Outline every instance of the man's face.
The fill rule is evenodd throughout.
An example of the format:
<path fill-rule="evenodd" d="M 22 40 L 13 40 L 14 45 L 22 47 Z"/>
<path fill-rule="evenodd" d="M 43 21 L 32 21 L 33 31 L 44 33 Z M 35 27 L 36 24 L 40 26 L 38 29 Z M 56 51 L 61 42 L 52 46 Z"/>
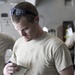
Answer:
<path fill-rule="evenodd" d="M 24 17 L 22 17 L 19 22 L 19 23 L 12 22 L 15 28 L 19 33 L 22 37 L 23 36 L 26 41 L 29 41 L 36 38 L 37 34 L 37 26 L 35 22 L 32 23 L 28 22 L 26 18 Z"/>

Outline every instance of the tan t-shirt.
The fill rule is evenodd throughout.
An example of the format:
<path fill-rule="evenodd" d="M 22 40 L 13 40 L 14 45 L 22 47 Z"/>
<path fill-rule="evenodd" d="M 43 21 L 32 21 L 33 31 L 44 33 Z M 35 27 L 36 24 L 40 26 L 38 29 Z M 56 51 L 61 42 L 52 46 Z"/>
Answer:
<path fill-rule="evenodd" d="M 58 75 L 58 72 L 62 70 L 71 65 L 72 65 L 71 57 L 69 51 L 66 47 L 64 43 L 59 39 L 54 36 L 52 36 L 48 33 L 44 33 L 39 39 L 28 41 L 30 42 L 25 42 L 23 38 L 23 37 L 18 40 L 17 41 L 14 47 L 13 54 L 10 60 L 13 62 L 18 64 L 18 65 L 26 67 L 28 70 L 26 73 L 28 73 L 28 75 Z"/>

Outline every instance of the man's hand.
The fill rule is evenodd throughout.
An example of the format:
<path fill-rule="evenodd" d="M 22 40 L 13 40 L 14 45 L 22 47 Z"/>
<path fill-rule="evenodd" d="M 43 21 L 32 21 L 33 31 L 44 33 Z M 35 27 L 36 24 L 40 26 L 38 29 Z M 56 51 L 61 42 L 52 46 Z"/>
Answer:
<path fill-rule="evenodd" d="M 7 63 L 9 64 L 6 64 L 3 70 L 3 74 L 6 75 L 11 75 L 16 72 L 20 70 L 20 67 L 15 64 L 11 63 Z"/>

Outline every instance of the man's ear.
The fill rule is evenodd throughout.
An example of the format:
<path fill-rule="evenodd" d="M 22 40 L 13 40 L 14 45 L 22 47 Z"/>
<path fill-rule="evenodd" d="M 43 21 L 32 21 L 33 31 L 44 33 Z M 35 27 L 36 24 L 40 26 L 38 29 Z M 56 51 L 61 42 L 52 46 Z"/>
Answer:
<path fill-rule="evenodd" d="M 39 17 L 37 15 L 34 20 L 35 22 L 39 22 Z"/>

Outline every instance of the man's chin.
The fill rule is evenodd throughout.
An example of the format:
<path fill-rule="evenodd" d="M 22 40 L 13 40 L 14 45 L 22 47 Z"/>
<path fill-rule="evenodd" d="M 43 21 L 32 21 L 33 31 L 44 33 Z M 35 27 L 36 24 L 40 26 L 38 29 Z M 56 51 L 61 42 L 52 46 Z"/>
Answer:
<path fill-rule="evenodd" d="M 23 37 L 25 41 L 29 41 L 32 40 L 23 36 Z"/>

